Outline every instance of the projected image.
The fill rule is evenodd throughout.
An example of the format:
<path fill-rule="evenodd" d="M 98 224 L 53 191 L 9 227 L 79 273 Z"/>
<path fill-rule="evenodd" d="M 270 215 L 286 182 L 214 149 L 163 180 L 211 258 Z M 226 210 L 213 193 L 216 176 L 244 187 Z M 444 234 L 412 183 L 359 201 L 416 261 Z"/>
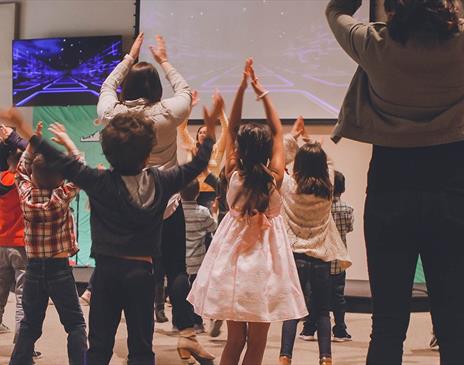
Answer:
<path fill-rule="evenodd" d="M 17 106 L 88 105 L 97 103 L 101 85 L 107 76 L 121 60 L 121 53 L 122 41 L 120 36 L 107 36 L 105 37 L 58 38 L 13 41 L 13 103 Z"/>
<path fill-rule="evenodd" d="M 308 118 L 336 118 L 348 85 L 354 73 L 356 65 L 339 46 L 328 26 L 325 13 L 328 0 L 313 0 L 309 1 L 291 0 L 270 1 L 226 0 L 217 1 L 199 0 L 192 1 L 170 0 L 142 0 L 140 25 L 148 44 L 150 35 L 161 34 L 165 37 L 171 62 L 187 80 L 191 87 L 198 90 L 203 101 L 208 102 L 214 89 L 218 88 L 225 97 L 226 105 L 230 106 L 241 77 L 245 58 L 254 57 L 256 72 L 262 83 L 271 93 L 272 99 L 282 118 L 293 118 L 300 114 Z M 262 106 L 250 95 L 245 98 L 244 118 L 263 118 Z M 368 1 L 363 1 L 364 5 L 356 15 L 361 20 L 368 22 Z M 146 61 L 153 61 L 148 49 L 144 47 L 141 58 Z M 201 107 L 193 110 L 192 118 L 201 118 Z"/>

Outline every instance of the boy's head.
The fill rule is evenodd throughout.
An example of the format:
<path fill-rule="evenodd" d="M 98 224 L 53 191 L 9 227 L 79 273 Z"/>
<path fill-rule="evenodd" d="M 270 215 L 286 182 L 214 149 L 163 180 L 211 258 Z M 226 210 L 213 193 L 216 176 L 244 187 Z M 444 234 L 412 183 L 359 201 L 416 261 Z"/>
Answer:
<path fill-rule="evenodd" d="M 334 182 L 334 196 L 341 196 L 341 194 L 345 192 L 345 176 L 339 171 L 335 171 Z"/>
<path fill-rule="evenodd" d="M 42 189 L 52 190 L 62 185 L 63 181 L 63 176 L 57 172 L 52 168 L 50 168 L 42 154 L 37 154 L 32 162 L 32 171 L 31 178 L 32 182 L 37 188 Z"/>
<path fill-rule="evenodd" d="M 116 115 L 102 131 L 101 136 L 101 142 L 104 155 L 115 170 L 122 175 L 136 175 L 141 172 L 145 165 L 151 151 L 156 142 L 156 137 L 153 122 L 147 118 L 141 113 L 128 112 Z"/>
<path fill-rule="evenodd" d="M 196 201 L 199 195 L 200 190 L 199 185 L 199 183 L 197 179 L 195 179 L 186 186 L 181 192 L 181 196 L 182 200 L 187 201 Z"/>
<path fill-rule="evenodd" d="M 13 149 L 8 151 L 6 159 L 8 167 L 9 172 L 15 172 L 20 159 L 23 152 L 19 149 Z"/>

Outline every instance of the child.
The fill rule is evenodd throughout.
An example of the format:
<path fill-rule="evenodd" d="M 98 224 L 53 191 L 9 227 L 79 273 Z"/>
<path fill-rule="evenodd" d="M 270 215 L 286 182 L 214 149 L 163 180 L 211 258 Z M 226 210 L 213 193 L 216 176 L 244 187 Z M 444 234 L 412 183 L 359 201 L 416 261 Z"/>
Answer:
<path fill-rule="evenodd" d="M 242 364 L 257 365 L 262 363 L 270 322 L 304 317 L 307 312 L 296 269 L 280 213 L 281 201 L 279 192 L 284 170 L 284 158 L 282 144 L 282 128 L 280 120 L 266 92 L 255 77 L 251 59 L 248 59 L 242 81 L 233 105 L 227 137 L 226 156 L 226 171 L 229 178 L 228 200 L 230 211 L 221 222 L 203 262 L 188 298 L 198 315 L 227 321 L 228 336 L 220 364 L 237 364 L 246 342 L 247 348 Z M 241 113 L 244 92 L 247 86 L 248 76 L 252 81 L 252 85 L 259 99 L 263 101 L 270 130 L 264 126 L 253 124 L 242 124 Z"/>
<path fill-rule="evenodd" d="M 351 341 L 351 337 L 347 331 L 345 322 L 346 302 L 344 293 L 346 278 L 346 272 L 337 260 L 331 262 L 330 278 L 331 284 L 331 303 L 335 324 L 332 330 L 334 342 L 342 342 Z M 341 194 L 345 192 L 345 176 L 340 172 L 335 170 L 334 187 L 334 195 L 331 209 L 331 213 L 336 225 L 338 231 L 343 242 L 346 247 L 346 235 L 353 230 L 354 217 L 353 212 L 353 208 L 344 202 L 340 200 Z M 314 322 L 314 317 L 310 315 L 305 321 L 304 328 L 300 336 L 303 340 L 314 340 L 314 334 L 318 325 Z"/>
<path fill-rule="evenodd" d="M 10 290 L 13 286 L 16 297 L 16 320 L 15 339 L 19 332 L 19 323 L 23 316 L 23 312 L 21 300 L 23 289 L 25 269 L 26 269 L 26 254 L 24 246 L 24 220 L 20 205 L 18 193 L 15 184 L 16 167 L 19 161 L 22 151 L 27 147 L 27 142 L 20 137 L 10 128 L 0 124 L 0 165 L 2 169 L 0 173 L 0 333 L 5 333 L 9 332 L 9 328 L 3 323 L 3 316 Z"/>
<path fill-rule="evenodd" d="M 86 326 L 79 302 L 72 270 L 67 259 L 78 252 L 74 231 L 73 217 L 69 207 L 72 200 L 78 192 L 78 188 L 72 183 L 65 183 L 62 176 L 49 168 L 43 156 L 34 152 L 30 143 L 17 166 L 16 182 L 24 218 L 24 240 L 28 261 L 26 270 L 22 301 L 25 316 L 21 319 L 19 334 L 10 361 L 10 365 L 29 365 L 33 363 L 34 344 L 41 335 L 42 326 L 49 300 L 51 298 L 59 314 L 60 320 L 68 334 L 68 356 L 70 364 L 75 365 L 83 364 L 85 352 L 87 348 Z M 70 144 L 66 148 L 73 159 L 77 158 L 78 152 L 75 146 Z M 15 121 L 21 118 L 17 111 L 11 109 L 7 114 Z M 40 136 L 42 127 L 40 122 L 36 132 Z M 20 122 L 18 129 L 22 126 Z"/>
<path fill-rule="evenodd" d="M 285 135 L 285 144 L 287 151 L 297 151 L 294 159 L 292 175 L 286 174 L 282 185 L 283 199 L 283 213 L 286 229 L 294 255 L 298 270 L 301 286 L 305 291 L 308 289 L 310 315 L 317 321 L 320 365 L 332 365 L 329 310 L 330 304 L 330 261 L 339 259 L 341 265 L 345 268 L 351 264 L 345 247 L 337 231 L 331 213 L 333 190 L 333 169 L 331 161 L 327 157 L 320 144 L 316 142 L 308 142 L 298 149 L 297 140 L 298 136 L 304 135 L 304 121 L 301 116 L 296 122 L 292 131 L 292 135 Z M 280 355 L 280 365 L 289 365 L 291 361 L 298 320 L 288 320 L 283 322 Z"/>
<path fill-rule="evenodd" d="M 87 365 L 108 365 L 112 356 L 115 335 L 124 309 L 128 331 L 129 363 L 141 365 L 153 365 L 155 361 L 152 344 L 154 326 L 153 315 L 154 297 L 153 258 L 159 256 L 163 214 L 169 198 L 192 180 L 205 169 L 209 160 L 213 143 L 214 124 L 222 100 L 215 100 L 215 108 L 211 117 L 205 107 L 205 122 L 208 127 L 208 137 L 195 158 L 188 164 L 162 171 L 156 168 L 144 169 L 148 157 L 156 142 L 155 132 L 151 121 L 139 113 L 129 112 L 116 115 L 101 132 L 102 150 L 113 169 L 97 170 L 86 166 L 78 160 L 63 155 L 35 135 L 30 142 L 44 157 L 48 164 L 82 188 L 89 196 L 91 208 L 92 253 L 96 260 L 96 264 L 89 318 L 89 350 L 87 354 Z M 66 145 L 72 143 L 62 127 L 56 123 L 49 130 Z M 195 337 L 183 338 L 179 347 L 193 347 L 197 344 Z M 18 122 L 27 137 L 33 136 L 24 123 Z"/>
<path fill-rule="evenodd" d="M 217 225 L 208 208 L 200 205 L 196 201 L 200 193 L 200 185 L 197 178 L 181 191 L 182 205 L 184 212 L 186 227 L 186 260 L 187 272 L 191 286 L 194 281 L 206 253 L 206 235 L 215 231 Z M 194 326 L 197 333 L 201 333 L 205 332 L 202 317 L 195 315 L 195 322 Z"/>

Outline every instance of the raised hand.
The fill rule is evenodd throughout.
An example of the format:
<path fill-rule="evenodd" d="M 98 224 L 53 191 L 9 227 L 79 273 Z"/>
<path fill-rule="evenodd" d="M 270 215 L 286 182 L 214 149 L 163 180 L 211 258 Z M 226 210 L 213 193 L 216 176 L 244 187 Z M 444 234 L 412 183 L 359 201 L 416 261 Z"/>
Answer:
<path fill-rule="evenodd" d="M 134 41 L 133 43 L 130 51 L 129 54 L 134 60 L 138 58 L 140 53 L 140 51 L 144 38 L 144 33 L 142 32 L 138 34 L 138 35 Z"/>
<path fill-rule="evenodd" d="M 163 37 L 159 35 L 158 34 L 155 38 L 157 44 L 155 48 L 155 46 L 150 46 L 149 48 L 155 60 L 158 64 L 161 64 L 168 61 L 168 59 L 165 41 Z"/>
<path fill-rule="evenodd" d="M 261 84 L 255 74 L 255 71 L 253 65 L 253 61 L 254 60 L 250 59 L 251 61 L 248 67 L 248 71 L 251 79 L 251 84 L 257 96 L 260 97 L 264 96 L 267 92 L 266 90 Z"/>
<path fill-rule="evenodd" d="M 48 129 L 50 133 L 54 135 L 51 140 L 59 144 L 64 146 L 67 150 L 69 154 L 72 154 L 77 155 L 79 152 L 76 147 L 74 143 L 68 135 L 65 128 L 62 124 L 58 123 L 54 123 L 50 125 Z"/>
<path fill-rule="evenodd" d="M 194 107 L 199 103 L 200 99 L 199 95 L 197 90 L 192 90 L 192 97 L 191 95 L 192 99 L 191 104 L 192 108 Z"/>
<path fill-rule="evenodd" d="M 0 124 L 0 141 L 6 141 L 10 135 L 12 133 L 13 129 L 4 125 L 5 124 Z"/>
<path fill-rule="evenodd" d="M 215 128 L 217 120 L 224 106 L 224 101 L 221 94 L 217 90 L 213 95 L 213 105 L 211 113 L 205 105 L 203 108 L 204 118 L 204 122 L 207 128 L 207 135 L 211 138 L 215 139 Z"/>
<path fill-rule="evenodd" d="M 18 108 L 12 107 L 8 109 L 0 109 L 0 119 L 3 120 L 7 121 L 8 123 L 12 124 L 18 128 L 21 128 L 22 126 L 25 122 L 23 117 L 21 113 Z"/>
<path fill-rule="evenodd" d="M 41 121 L 39 121 L 36 127 L 35 134 L 37 137 L 42 138 L 43 124 L 43 122 Z"/>
<path fill-rule="evenodd" d="M 253 61 L 252 58 L 247 58 L 242 76 L 241 85 L 240 83 L 240 88 L 244 90 L 247 88 L 248 84 L 248 80 L 250 76 L 250 66 L 251 66 Z"/>
<path fill-rule="evenodd" d="M 296 139 L 301 136 L 304 136 L 305 134 L 305 129 L 304 120 L 303 116 L 300 115 L 296 120 L 293 125 L 291 132 L 291 135 Z"/>

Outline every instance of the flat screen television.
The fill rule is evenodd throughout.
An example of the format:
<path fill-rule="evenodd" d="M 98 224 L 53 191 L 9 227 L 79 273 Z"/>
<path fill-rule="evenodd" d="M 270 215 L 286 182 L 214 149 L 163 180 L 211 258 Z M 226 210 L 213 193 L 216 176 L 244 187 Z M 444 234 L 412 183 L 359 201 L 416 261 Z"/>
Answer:
<path fill-rule="evenodd" d="M 44 106 L 91 105 L 97 103 L 100 89 L 103 82 L 108 75 L 120 61 L 122 56 L 122 36 L 99 36 L 97 37 L 69 37 L 23 40 L 13 40 L 13 103 L 17 106 Z"/>

